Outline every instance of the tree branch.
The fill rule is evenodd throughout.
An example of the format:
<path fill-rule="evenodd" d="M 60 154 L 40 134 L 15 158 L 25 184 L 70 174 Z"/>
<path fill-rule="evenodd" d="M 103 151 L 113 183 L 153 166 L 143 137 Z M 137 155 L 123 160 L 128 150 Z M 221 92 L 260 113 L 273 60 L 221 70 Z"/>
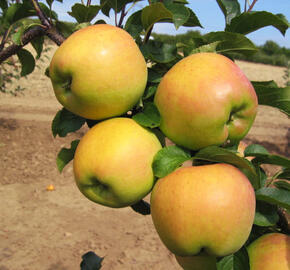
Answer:
<path fill-rule="evenodd" d="M 49 21 L 49 20 L 41 9 L 37 0 L 31 0 L 31 4 L 32 3 L 37 14 L 42 24 L 46 29 L 45 34 L 53 41 L 59 46 L 65 39 L 57 30 L 53 25 L 51 21 Z"/>
<path fill-rule="evenodd" d="M 11 56 L 15 54 L 20 50 L 32 40 L 45 34 L 45 30 L 43 27 L 37 26 L 28 30 L 22 37 L 22 45 L 19 45 L 13 44 L 6 48 L 2 51 L 0 53 L 0 64 Z"/>
<path fill-rule="evenodd" d="M 49 28 L 52 26 L 49 21 L 45 14 L 42 11 L 37 0 L 31 0 L 31 2 L 41 22 L 43 26 L 45 26 Z"/>
<path fill-rule="evenodd" d="M 248 12 L 250 12 L 251 11 L 258 0 L 253 0 L 252 4 L 250 6 L 247 11 Z"/>
<path fill-rule="evenodd" d="M 4 33 L 0 44 L 0 53 L 2 51 L 6 42 L 9 32 L 8 28 Z"/>

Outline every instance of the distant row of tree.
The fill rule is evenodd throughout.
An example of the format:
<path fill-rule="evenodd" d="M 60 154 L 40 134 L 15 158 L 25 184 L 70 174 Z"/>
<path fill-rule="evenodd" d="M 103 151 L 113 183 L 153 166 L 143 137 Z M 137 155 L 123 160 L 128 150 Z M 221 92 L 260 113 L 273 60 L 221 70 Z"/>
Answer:
<path fill-rule="evenodd" d="M 261 46 L 257 46 L 259 50 L 254 54 L 250 56 L 246 56 L 241 54 L 235 54 L 233 58 L 243 60 L 254 62 L 274 65 L 279 66 L 289 66 L 290 58 L 290 48 L 281 47 L 275 42 L 270 40 L 265 42 L 265 44 Z M 184 44 L 189 44 L 192 40 L 202 38 L 202 34 L 198 31 L 188 31 L 187 33 L 183 34 L 174 35 L 162 34 L 153 33 L 152 35 L 155 40 L 173 44 L 183 43 Z"/>

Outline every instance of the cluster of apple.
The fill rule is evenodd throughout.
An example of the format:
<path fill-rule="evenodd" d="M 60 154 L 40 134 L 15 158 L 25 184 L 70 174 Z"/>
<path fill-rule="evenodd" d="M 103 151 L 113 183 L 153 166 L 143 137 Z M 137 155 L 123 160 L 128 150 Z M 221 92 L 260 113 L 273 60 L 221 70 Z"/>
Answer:
<path fill-rule="evenodd" d="M 151 192 L 151 213 L 154 225 L 162 241 L 169 250 L 174 253 L 179 264 L 185 269 L 216 269 L 216 258 L 234 253 L 244 245 L 249 236 L 254 220 L 256 199 L 252 185 L 244 174 L 234 166 L 221 163 L 210 165 L 183 167 L 156 181 L 152 167 L 154 156 L 162 147 L 160 141 L 152 131 L 141 126 L 126 114 L 135 106 L 142 97 L 147 83 L 147 64 L 136 43 L 128 33 L 120 28 L 108 25 L 95 25 L 81 29 L 70 36 L 57 50 L 50 64 L 50 76 L 57 99 L 68 110 L 82 117 L 99 121 L 82 138 L 76 150 L 73 163 L 75 179 L 79 189 L 88 199 L 103 205 L 116 208 L 129 206 L 135 204 Z M 154 98 L 154 102 L 161 116 L 160 129 L 164 135 L 178 145 L 191 150 L 196 150 L 212 145 L 221 145 L 226 142 L 237 143 L 247 134 L 255 118 L 257 109 L 257 98 L 252 85 L 236 64 L 224 56 L 212 53 L 199 53 L 184 58 L 172 67 L 165 75 L 159 85 Z M 253 243 L 249 251 L 252 270 L 261 269 L 259 263 L 265 255 L 255 254 L 259 244 Z M 284 236 L 273 235 L 285 244 Z M 288 269 L 286 265 L 267 269 Z"/>

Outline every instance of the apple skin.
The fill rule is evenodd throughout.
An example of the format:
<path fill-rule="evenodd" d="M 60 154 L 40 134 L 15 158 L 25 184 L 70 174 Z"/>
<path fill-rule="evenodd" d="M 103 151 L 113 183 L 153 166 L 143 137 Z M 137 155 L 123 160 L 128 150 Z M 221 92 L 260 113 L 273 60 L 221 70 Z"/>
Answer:
<path fill-rule="evenodd" d="M 176 260 L 178 263 L 183 269 L 184 270 L 216 270 L 216 258 L 213 256 L 208 255 L 203 253 L 200 254 L 195 256 L 182 257 L 182 256 L 175 255 Z"/>
<path fill-rule="evenodd" d="M 157 181 L 151 194 L 151 214 L 154 225 L 162 241 L 171 252 L 180 256 L 190 256 L 197 255 L 202 251 L 210 255 L 218 257 L 232 254 L 241 248 L 248 238 L 254 221 L 256 200 L 254 190 L 251 184 L 245 175 L 238 169 L 232 165 L 219 163 L 219 164 L 206 165 L 180 168 L 161 179 Z"/>
<path fill-rule="evenodd" d="M 77 31 L 67 38 L 56 51 L 52 59 L 49 72 L 56 97 L 61 104 L 68 110 L 76 114 L 88 119 L 98 120 L 122 115 L 131 109 L 138 101 L 143 94 L 147 81 L 147 68 L 145 60 L 134 40 L 125 30 L 117 27 L 105 24 L 89 26 Z"/>
<path fill-rule="evenodd" d="M 269 233 L 271 234 L 266 234 L 260 237 L 250 244 L 247 248 L 248 253 L 249 257 L 250 267 L 251 270 L 290 270 L 290 236 L 280 233 Z"/>
<path fill-rule="evenodd" d="M 73 163 L 74 174 L 76 183 L 81 192 L 89 199 L 97 203 L 114 208 L 125 207 L 133 204 L 145 197 L 152 189 L 154 182 L 154 177 L 152 167 L 153 156 L 161 149 L 161 145 L 157 137 L 153 133 L 142 127 L 133 120 L 128 118 L 113 118 L 97 124 L 86 133 L 79 143 L 76 150 Z"/>
<path fill-rule="evenodd" d="M 233 145 L 241 140 L 248 132 L 253 123 L 256 115 L 258 102 L 256 94 L 254 89 L 250 82 L 237 65 L 232 61 L 226 57 L 215 53 L 197 53 L 184 58 L 172 67 L 165 75 L 162 79 L 157 89 L 155 97 L 155 103 L 161 115 L 161 123 L 160 128 L 166 136 L 175 143 L 179 145 L 193 150 L 197 150 L 212 145 L 220 145 L 229 140 Z"/>

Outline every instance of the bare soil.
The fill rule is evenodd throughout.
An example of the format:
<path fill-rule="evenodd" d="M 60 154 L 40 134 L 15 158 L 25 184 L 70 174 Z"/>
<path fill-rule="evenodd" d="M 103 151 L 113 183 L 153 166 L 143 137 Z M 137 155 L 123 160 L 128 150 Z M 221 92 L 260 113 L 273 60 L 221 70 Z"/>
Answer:
<path fill-rule="evenodd" d="M 69 147 L 72 140 L 83 136 L 88 128 L 84 127 L 80 131 L 65 138 L 53 138 L 51 131 L 51 122 L 55 114 L 61 107 L 55 99 L 49 79 L 43 75 L 47 62 L 41 64 L 39 69 L 28 77 L 17 82 L 27 88 L 24 92 L 15 97 L 5 94 L 0 94 L 0 270 L 79 270 L 82 254 L 90 250 L 101 256 L 105 256 L 102 269 L 106 270 L 133 269 L 141 270 L 150 269 L 162 270 L 179 269 L 173 255 L 169 253 L 160 241 L 154 229 L 150 216 L 141 216 L 129 208 L 119 209 L 112 209 L 97 205 L 85 198 L 79 191 L 74 182 L 71 164 L 67 166 L 61 175 L 57 170 L 55 159 L 57 154 L 61 147 Z M 244 141 L 250 143 L 259 143 L 265 146 L 270 152 L 290 156 L 289 148 L 290 140 L 290 120 L 276 109 L 261 106 L 255 124 Z M 283 79 L 284 69 L 267 65 L 249 63 L 238 61 L 237 63 L 251 80 L 274 80 L 282 86 L 286 83 Z M 51 184 L 55 186 L 55 191 L 47 191 L 46 187 Z"/>

